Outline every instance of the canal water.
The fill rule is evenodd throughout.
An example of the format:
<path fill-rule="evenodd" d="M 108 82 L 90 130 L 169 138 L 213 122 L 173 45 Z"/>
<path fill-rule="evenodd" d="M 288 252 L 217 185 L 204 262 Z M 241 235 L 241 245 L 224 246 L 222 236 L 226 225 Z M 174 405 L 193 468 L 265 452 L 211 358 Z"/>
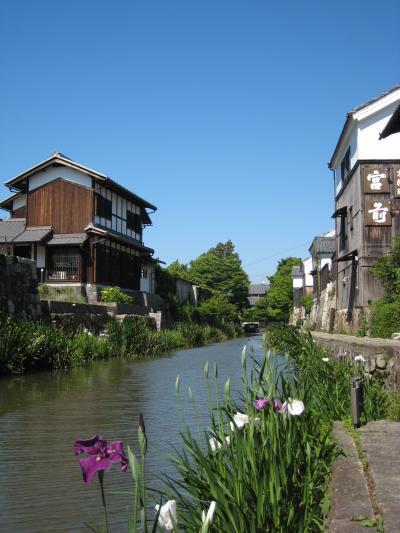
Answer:
<path fill-rule="evenodd" d="M 83 483 L 77 459 L 73 453 L 73 444 L 76 439 L 88 438 L 97 433 L 108 441 L 122 440 L 137 450 L 137 425 L 140 412 L 144 415 L 149 446 L 146 467 L 149 486 L 161 487 L 159 477 L 163 472 L 173 473 L 168 456 L 173 454 L 172 446 L 181 447 L 180 432 L 182 428 L 175 390 L 175 378 L 180 375 L 185 408 L 189 406 L 187 391 L 189 384 L 197 401 L 202 427 L 207 427 L 208 404 L 203 370 L 205 363 L 209 360 L 211 377 L 214 360 L 218 364 L 219 380 L 222 392 L 226 378 L 231 377 L 233 394 L 237 396 L 241 383 L 241 352 L 245 344 L 258 357 L 262 357 L 261 335 L 249 338 L 240 338 L 206 347 L 181 351 L 157 359 L 133 361 L 113 360 L 58 373 L 44 372 L 17 378 L 2 378 L 0 384 L 0 531 L 4 533 L 29 532 L 74 532 L 89 531 L 85 524 L 101 524 L 99 485 L 96 478 L 90 486 Z M 126 531 L 130 496 L 110 493 L 131 490 L 131 479 L 129 473 L 121 473 L 117 464 L 105 476 L 106 495 L 111 512 L 112 532 Z M 191 412 L 188 407 L 187 412 L 190 420 Z"/>

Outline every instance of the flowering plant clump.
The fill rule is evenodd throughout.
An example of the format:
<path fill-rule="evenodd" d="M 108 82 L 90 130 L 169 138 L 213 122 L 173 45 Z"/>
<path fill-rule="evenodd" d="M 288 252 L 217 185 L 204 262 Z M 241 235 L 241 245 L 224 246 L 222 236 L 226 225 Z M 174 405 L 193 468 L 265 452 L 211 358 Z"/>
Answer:
<path fill-rule="evenodd" d="M 345 359 L 346 355 L 346 353 L 339 353 L 336 355 L 336 359 L 339 361 L 341 361 Z"/>

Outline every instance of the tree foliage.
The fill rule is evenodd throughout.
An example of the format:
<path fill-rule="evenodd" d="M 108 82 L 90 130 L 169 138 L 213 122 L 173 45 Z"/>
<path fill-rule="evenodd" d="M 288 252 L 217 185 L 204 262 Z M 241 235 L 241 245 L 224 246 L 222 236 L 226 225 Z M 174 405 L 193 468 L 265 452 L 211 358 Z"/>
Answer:
<path fill-rule="evenodd" d="M 400 236 L 397 236 L 392 249 L 390 253 L 376 260 L 371 269 L 373 276 L 380 280 L 382 283 L 387 299 L 392 302 L 400 297 Z"/>
<path fill-rule="evenodd" d="M 246 305 L 249 283 L 248 276 L 242 267 L 239 255 L 235 250 L 232 241 L 229 240 L 225 243 L 219 243 L 213 248 L 202 254 L 196 259 L 190 263 L 188 271 L 191 279 L 201 286 L 209 289 L 213 294 L 221 296 L 231 303 L 236 305 L 240 308 Z"/>
<path fill-rule="evenodd" d="M 289 257 L 279 261 L 275 274 L 269 277 L 270 287 L 266 297 L 269 317 L 271 321 L 282 321 L 286 322 L 289 320 L 290 312 L 293 306 L 293 295 L 292 276 L 291 274 L 293 266 L 299 266 L 302 262 L 301 258 Z"/>

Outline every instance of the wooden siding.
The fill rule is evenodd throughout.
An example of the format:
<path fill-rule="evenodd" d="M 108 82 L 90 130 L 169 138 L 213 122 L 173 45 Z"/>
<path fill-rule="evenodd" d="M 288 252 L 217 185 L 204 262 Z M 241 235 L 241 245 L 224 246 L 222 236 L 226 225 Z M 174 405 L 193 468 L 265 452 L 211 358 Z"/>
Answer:
<path fill-rule="evenodd" d="M 13 211 L 11 215 L 11 218 L 25 218 L 26 214 L 26 206 L 23 206 Z"/>
<path fill-rule="evenodd" d="M 47 184 L 33 191 L 28 194 L 28 203 L 27 226 L 38 226 L 53 225 L 54 233 L 82 233 L 86 225 L 90 223 L 93 219 L 92 206 L 92 191 L 84 187 L 60 179 Z"/>

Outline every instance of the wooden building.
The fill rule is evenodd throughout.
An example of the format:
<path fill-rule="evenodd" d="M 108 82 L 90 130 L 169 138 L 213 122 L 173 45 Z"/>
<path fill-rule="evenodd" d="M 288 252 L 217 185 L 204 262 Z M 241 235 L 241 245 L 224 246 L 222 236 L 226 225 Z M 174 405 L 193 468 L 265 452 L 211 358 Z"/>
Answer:
<path fill-rule="evenodd" d="M 362 310 L 383 295 L 382 285 L 371 275 L 370 269 L 375 260 L 389 252 L 395 235 L 399 234 L 400 226 L 400 146 L 398 133 L 379 141 L 380 135 L 400 102 L 400 85 L 361 105 L 349 112 L 329 165 L 334 174 L 335 192 L 335 212 L 334 210 L 337 271 L 336 296 L 336 312 L 345 316 L 346 323 L 351 323 L 355 309 Z"/>
<path fill-rule="evenodd" d="M 155 206 L 125 188 L 103 174 L 73 161 L 59 152 L 55 152 L 46 160 L 18 175 L 4 184 L 14 193 L 0 203 L 0 208 L 10 213 L 10 218 L 0 222 L 0 253 L 12 254 L 37 260 L 39 279 L 54 285 L 66 285 L 94 289 L 108 285 L 116 285 L 126 289 L 154 292 L 154 269 L 153 250 L 143 244 L 143 228 L 152 223 L 148 214 L 157 210 Z"/>

